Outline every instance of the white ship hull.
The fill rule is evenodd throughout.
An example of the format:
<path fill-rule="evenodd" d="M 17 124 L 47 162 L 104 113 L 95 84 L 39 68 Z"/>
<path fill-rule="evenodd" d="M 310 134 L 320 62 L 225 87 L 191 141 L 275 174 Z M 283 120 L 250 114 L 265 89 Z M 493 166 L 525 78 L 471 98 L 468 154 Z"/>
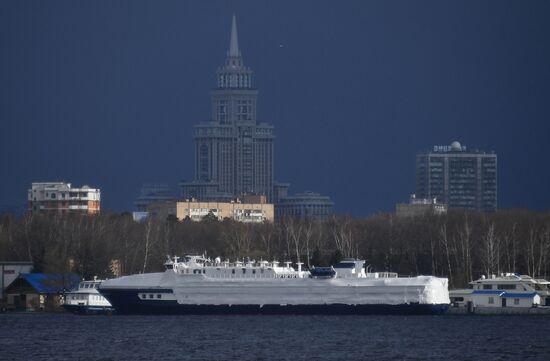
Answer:
<path fill-rule="evenodd" d="M 247 277 L 229 276 L 222 272 L 209 272 L 209 274 L 179 274 L 170 270 L 163 273 L 156 273 L 128 276 L 103 282 L 99 290 L 110 302 L 119 313 L 167 313 L 194 314 L 217 313 L 258 314 L 369 314 L 376 313 L 421 314 L 442 313 L 447 309 L 449 302 L 447 279 L 428 276 L 423 276 L 408 278 L 376 278 L 372 277 L 354 278 L 333 278 L 287 277 L 275 278 L 270 275 L 251 275 Z"/>

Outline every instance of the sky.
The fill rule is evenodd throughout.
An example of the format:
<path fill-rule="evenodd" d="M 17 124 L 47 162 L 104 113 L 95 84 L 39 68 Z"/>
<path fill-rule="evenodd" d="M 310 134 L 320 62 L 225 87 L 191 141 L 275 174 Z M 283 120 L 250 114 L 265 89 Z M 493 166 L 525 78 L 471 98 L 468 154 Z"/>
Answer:
<path fill-rule="evenodd" d="M 394 209 L 395 203 L 406 201 L 415 188 L 415 153 L 457 140 L 468 147 L 498 153 L 498 208 L 524 207 L 541 210 L 550 210 L 550 86 L 550 1 L 322 1 L 270 1 L 266 0 L 244 1 L 19 1 L 0 1 L 0 205 L 24 205 L 32 181 L 67 181 L 75 186 L 88 185 L 101 188 L 103 210 L 118 211 L 132 210 L 142 182 L 167 182 L 175 187 L 179 180 L 194 178 L 193 124 L 210 119 L 210 90 L 216 85 L 215 70 L 223 64 L 229 43 L 232 13 L 237 16 L 240 48 L 246 65 L 254 70 L 254 84 L 259 90 L 258 120 L 275 125 L 275 179 L 291 183 L 290 193 L 315 191 L 333 198 L 336 213 L 363 216 Z"/>

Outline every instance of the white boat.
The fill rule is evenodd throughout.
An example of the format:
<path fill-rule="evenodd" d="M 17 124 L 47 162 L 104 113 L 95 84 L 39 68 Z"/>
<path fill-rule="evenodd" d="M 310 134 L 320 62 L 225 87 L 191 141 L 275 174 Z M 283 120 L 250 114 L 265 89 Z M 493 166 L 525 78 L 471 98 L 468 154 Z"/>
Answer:
<path fill-rule="evenodd" d="M 450 297 L 453 309 L 463 310 L 470 313 L 544 313 L 544 311 L 550 311 L 550 282 L 544 279 L 536 279 L 526 275 L 520 275 L 512 273 L 504 273 L 499 276 L 492 275 L 487 278 L 483 276 L 479 279 L 469 283 L 469 289 L 450 290 Z M 533 311 L 536 307 L 540 310 Z"/>
<path fill-rule="evenodd" d="M 80 282 L 78 289 L 65 293 L 64 298 L 63 307 L 67 310 L 76 313 L 90 314 L 97 313 L 110 313 L 114 311 L 114 309 L 108 300 L 98 292 L 98 288 L 102 281 L 95 279 L 93 280 Z"/>
<path fill-rule="evenodd" d="M 449 305 L 448 280 L 431 276 L 399 277 L 394 273 L 365 273 L 364 261 L 347 259 L 332 267 L 313 268 L 309 271 L 303 271 L 299 262 L 295 270 L 288 261 L 281 267 L 277 261 L 222 262 L 219 257 L 212 261 L 200 256 L 187 256 L 181 262 L 175 257 L 165 262 L 165 272 L 133 275 L 108 280 L 101 283 L 98 291 L 107 298 L 118 313 L 175 314 L 402 314 L 431 314 L 445 312 Z"/>

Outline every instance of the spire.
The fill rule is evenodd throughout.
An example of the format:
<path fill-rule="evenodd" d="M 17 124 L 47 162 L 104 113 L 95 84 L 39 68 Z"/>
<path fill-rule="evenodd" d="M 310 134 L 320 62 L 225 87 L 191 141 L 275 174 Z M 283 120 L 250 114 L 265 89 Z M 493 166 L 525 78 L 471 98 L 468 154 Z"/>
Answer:
<path fill-rule="evenodd" d="M 234 57 L 239 57 L 240 53 L 238 45 L 238 36 L 237 31 L 236 18 L 235 14 L 233 14 L 232 23 L 231 36 L 230 41 L 229 56 Z"/>

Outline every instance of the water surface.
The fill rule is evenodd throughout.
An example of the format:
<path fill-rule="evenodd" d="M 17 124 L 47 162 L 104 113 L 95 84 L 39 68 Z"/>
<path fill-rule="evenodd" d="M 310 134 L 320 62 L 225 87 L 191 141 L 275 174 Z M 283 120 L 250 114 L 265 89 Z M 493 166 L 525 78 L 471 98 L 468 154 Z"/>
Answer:
<path fill-rule="evenodd" d="M 69 314 L 14 314 L 0 314 L 0 360 L 233 360 L 496 360 L 550 360 L 550 317 L 546 316 L 81 316 Z"/>

